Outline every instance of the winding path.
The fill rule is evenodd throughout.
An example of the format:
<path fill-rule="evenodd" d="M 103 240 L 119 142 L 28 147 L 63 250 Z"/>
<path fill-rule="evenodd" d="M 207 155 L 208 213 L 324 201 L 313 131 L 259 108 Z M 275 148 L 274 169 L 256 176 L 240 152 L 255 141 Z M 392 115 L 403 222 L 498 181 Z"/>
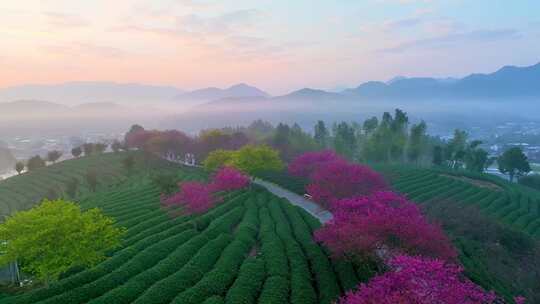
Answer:
<path fill-rule="evenodd" d="M 315 203 L 295 193 L 281 187 L 273 183 L 256 178 L 254 181 L 254 183 L 264 187 L 269 191 L 277 196 L 287 199 L 289 202 L 302 208 L 315 217 L 319 219 L 322 224 L 332 219 L 332 214 L 328 211 L 323 209 Z"/>

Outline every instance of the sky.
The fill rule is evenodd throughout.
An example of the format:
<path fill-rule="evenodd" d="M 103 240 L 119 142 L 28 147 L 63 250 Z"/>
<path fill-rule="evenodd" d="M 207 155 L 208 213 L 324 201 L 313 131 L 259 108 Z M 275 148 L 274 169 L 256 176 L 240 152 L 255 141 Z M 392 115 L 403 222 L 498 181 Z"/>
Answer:
<path fill-rule="evenodd" d="M 194 89 L 210 86 L 225 87 L 238 83 L 249 83 L 276 95 L 304 87 L 330 89 L 353 87 L 370 80 L 388 80 L 395 76 L 460 77 L 476 72 L 490 73 L 505 65 L 527 66 L 540 62 L 540 0 L 302 0 L 223 0 L 219 1 L 177 0 L 25 0 L 21 1 L 0 1 L 0 87 L 28 84 L 49 84 L 73 81 L 114 81 L 176 86 L 183 89 Z"/>

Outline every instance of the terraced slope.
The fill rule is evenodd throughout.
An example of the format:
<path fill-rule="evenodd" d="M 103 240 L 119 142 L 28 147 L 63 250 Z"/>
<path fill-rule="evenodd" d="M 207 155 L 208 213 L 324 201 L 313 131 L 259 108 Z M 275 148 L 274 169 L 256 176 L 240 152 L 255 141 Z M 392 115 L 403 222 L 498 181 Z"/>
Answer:
<path fill-rule="evenodd" d="M 114 154 L 109 152 L 107 154 L 85 157 L 63 161 L 58 163 L 29 173 L 25 173 L 19 176 L 15 176 L 0 182 L 0 222 L 6 214 L 8 215 L 17 210 L 21 210 L 28 209 L 43 198 L 49 190 L 53 189 L 57 192 L 61 192 L 65 189 L 67 181 L 74 177 L 80 180 L 81 191 L 85 191 L 86 184 L 83 180 L 88 169 L 95 170 L 98 174 L 100 184 L 110 186 L 114 185 L 124 179 L 127 173 L 122 164 L 122 160 L 128 155 L 125 153 Z"/>
<path fill-rule="evenodd" d="M 146 175 L 139 175 L 130 178 L 118 186 L 86 197 L 81 203 L 85 208 L 100 207 L 107 214 L 116 218 L 119 224 L 128 228 L 123 247 L 111 254 L 110 258 L 93 268 L 71 273 L 48 288 L 40 288 L 24 294 L 0 300 L 0 304 L 35 303 L 93 303 L 308 303 L 331 303 L 337 296 L 357 283 L 357 273 L 352 265 L 344 262 L 336 263 L 329 260 L 327 252 L 312 240 L 312 231 L 320 225 L 318 221 L 302 210 L 260 188 L 255 187 L 249 190 L 229 194 L 221 204 L 203 215 L 172 218 L 159 208 L 159 192 Z M 194 170 L 177 169 L 181 179 L 204 179 L 204 173 Z"/>
<path fill-rule="evenodd" d="M 407 195 L 411 199 L 422 204 L 426 204 L 432 201 L 438 201 L 445 200 L 460 204 L 476 206 L 485 214 L 528 234 L 535 237 L 540 237 L 540 192 L 527 189 L 487 175 L 462 172 L 435 170 L 419 169 L 395 166 L 388 166 L 378 168 L 386 174 L 392 185 L 396 190 Z"/>

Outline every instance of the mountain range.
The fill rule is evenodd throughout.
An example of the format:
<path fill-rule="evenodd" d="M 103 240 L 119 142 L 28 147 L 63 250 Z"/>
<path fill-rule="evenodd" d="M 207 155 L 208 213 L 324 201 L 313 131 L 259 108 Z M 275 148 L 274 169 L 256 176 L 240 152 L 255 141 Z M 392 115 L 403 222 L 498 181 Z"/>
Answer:
<path fill-rule="evenodd" d="M 171 86 L 158 86 L 129 83 L 99 82 L 71 82 L 54 85 L 24 85 L 0 89 L 0 102 L 5 102 L 17 100 L 45 100 L 61 104 L 72 105 L 87 103 L 106 103 L 111 102 L 130 105 L 142 102 L 149 103 L 160 102 L 179 103 L 187 105 L 193 105 L 222 100 L 229 102 L 235 99 L 250 99 L 303 100 L 310 99 L 314 100 L 327 99 L 337 100 L 353 98 L 375 100 L 399 100 L 416 99 L 420 100 L 453 99 L 497 99 L 520 98 L 540 98 L 540 63 L 526 67 L 506 66 L 492 73 L 486 74 L 472 74 L 463 78 L 441 78 L 415 77 L 409 78 L 401 76 L 395 77 L 388 82 L 370 81 L 353 88 L 346 89 L 338 92 L 332 92 L 310 88 L 301 89 L 285 95 L 273 97 L 259 88 L 242 83 L 224 89 L 211 87 L 191 91 L 187 91 Z"/>

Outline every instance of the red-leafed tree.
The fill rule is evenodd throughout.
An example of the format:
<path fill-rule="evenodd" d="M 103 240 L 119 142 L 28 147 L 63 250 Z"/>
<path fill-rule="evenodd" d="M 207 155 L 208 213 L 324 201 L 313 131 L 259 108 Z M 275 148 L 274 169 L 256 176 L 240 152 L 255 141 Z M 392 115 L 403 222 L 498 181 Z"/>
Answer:
<path fill-rule="evenodd" d="M 331 162 L 341 161 L 345 162 L 345 159 L 338 155 L 334 151 L 328 150 L 313 152 L 308 152 L 301 155 L 297 157 L 289 164 L 288 169 L 289 174 L 297 177 L 308 178 L 323 164 Z"/>
<path fill-rule="evenodd" d="M 213 180 L 209 185 L 210 189 L 215 192 L 228 191 L 238 190 L 242 189 L 246 187 L 250 184 L 250 178 L 242 173 L 242 172 L 232 167 L 223 167 L 213 176 Z"/>
<path fill-rule="evenodd" d="M 202 213 L 213 207 L 218 200 L 213 194 L 210 188 L 206 184 L 198 182 L 187 182 L 180 184 L 180 192 L 168 197 L 162 196 L 162 205 L 169 207 L 182 207 L 182 213 L 189 214 L 197 213 Z"/>
<path fill-rule="evenodd" d="M 306 188 L 307 192 L 312 196 L 314 200 L 324 206 L 329 207 L 332 201 L 338 199 L 355 197 L 369 194 L 386 189 L 387 185 L 381 175 L 366 166 L 357 164 L 351 164 L 341 160 L 337 160 L 323 163 L 310 175 L 310 182 Z"/>
<path fill-rule="evenodd" d="M 493 303 L 496 297 L 493 293 L 485 291 L 464 277 L 462 269 L 456 265 L 445 263 L 444 261 L 401 255 L 393 258 L 388 261 L 389 271 L 372 279 L 367 284 L 361 284 L 357 290 L 350 292 L 336 303 L 341 304 L 406 304 L 410 303 L 421 304 L 484 304 Z"/>
<path fill-rule="evenodd" d="M 428 256 L 445 260 L 455 260 L 457 255 L 451 243 L 439 226 L 428 221 L 422 214 L 417 205 L 392 192 L 383 191 L 367 196 L 334 201 L 331 208 L 334 218 L 314 233 L 316 240 L 323 243 L 337 257 L 380 259 L 392 254 L 403 253 Z"/>

